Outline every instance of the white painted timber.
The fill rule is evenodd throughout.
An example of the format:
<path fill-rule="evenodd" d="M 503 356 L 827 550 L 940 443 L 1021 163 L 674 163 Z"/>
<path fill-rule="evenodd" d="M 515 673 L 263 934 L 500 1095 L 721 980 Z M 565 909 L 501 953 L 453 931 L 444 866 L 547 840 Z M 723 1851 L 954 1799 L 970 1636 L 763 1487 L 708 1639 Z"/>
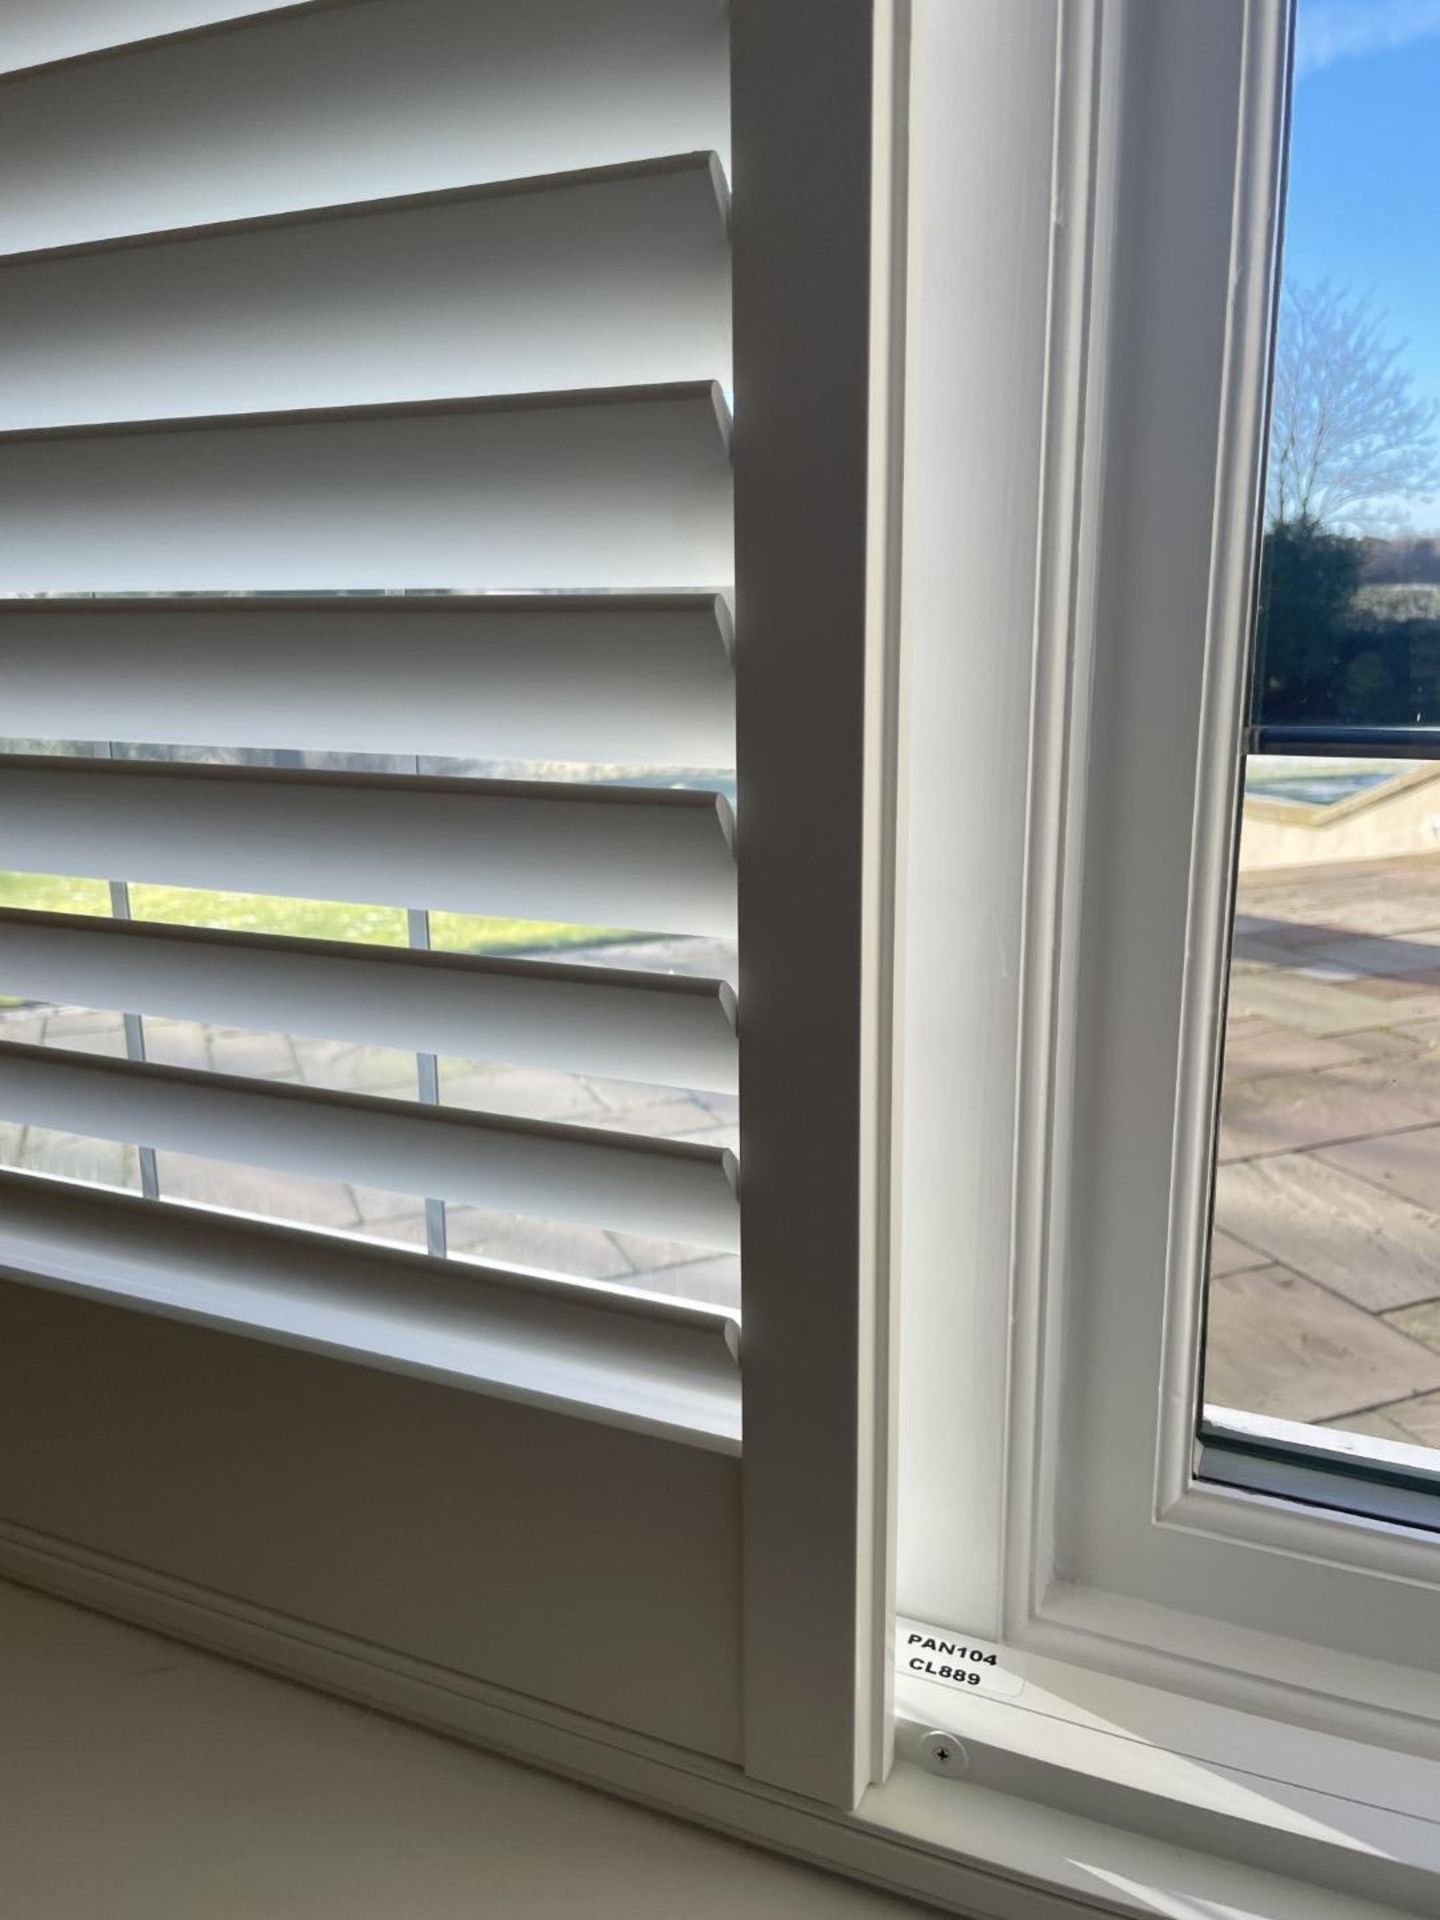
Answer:
<path fill-rule="evenodd" d="M 0 1269 L 7 1277 L 332 1356 L 728 1451 L 739 1449 L 738 1323 L 718 1310 L 501 1264 L 453 1263 L 313 1231 L 229 1217 L 209 1209 L 151 1202 L 42 1177 L 0 1173 Z"/>
<path fill-rule="evenodd" d="M 56 0 L 8 0 L 0 24 L 0 72 L 28 68 L 37 64 L 77 59 L 160 36 L 192 32 L 218 25 L 236 23 L 285 7 L 309 7 L 315 0 L 182 0 Z"/>
<path fill-rule="evenodd" d="M 0 834 L 10 867 L 31 871 L 562 921 L 617 928 L 733 936 L 735 886 L 728 803 L 707 791 L 351 775 L 51 758 L 0 757 Z"/>
<path fill-rule="evenodd" d="M 725 413 L 718 386 L 680 385 L 444 402 L 0 435 L 0 594 L 452 588 L 518 591 L 721 587 L 732 578 L 731 489 Z"/>
<path fill-rule="evenodd" d="M 275 10 L 246 24 L 1 80 L 0 176 L 5 182 L 0 251 L 11 252 L 700 151 L 728 152 L 730 110 L 725 9 L 708 0 L 352 0 L 347 4 Z M 72 9 L 36 0 L 9 0 L 0 13 L 0 66 L 58 58 L 85 45 Z M 199 15 L 239 11 L 200 0 L 149 0 L 140 8 L 92 0 L 90 38 L 124 39 Z"/>
<path fill-rule="evenodd" d="M 41 1046 L 0 1044 L 0 1115 L 28 1124 L 374 1187 L 453 1200 L 484 1208 L 586 1224 L 730 1252 L 740 1245 L 736 1162 L 727 1149 L 698 1143 L 502 1116 L 102 1057 Z"/>
<path fill-rule="evenodd" d="M 728 650 L 729 612 L 713 595 L 657 596 L 394 596 L 321 602 L 294 599 L 0 601 L 0 723 L 10 738 L 136 742 L 607 764 L 729 769 L 735 762 L 733 675 Z"/>
<path fill-rule="evenodd" d="M 737 1058 L 734 995 L 726 982 L 693 976 L 212 931 L 171 925 L 0 909 L 0 976 L 8 992 L 44 1001 L 123 1009 L 179 1019 L 352 1041 L 416 1052 L 496 1060 L 545 1069 L 734 1093 Z"/>
<path fill-rule="evenodd" d="M 0 425 L 17 428 L 416 400 L 704 380 L 730 385 L 730 291 L 723 181 L 711 154 L 692 154 L 653 163 L 337 209 L 325 213 L 0 261 Z"/>

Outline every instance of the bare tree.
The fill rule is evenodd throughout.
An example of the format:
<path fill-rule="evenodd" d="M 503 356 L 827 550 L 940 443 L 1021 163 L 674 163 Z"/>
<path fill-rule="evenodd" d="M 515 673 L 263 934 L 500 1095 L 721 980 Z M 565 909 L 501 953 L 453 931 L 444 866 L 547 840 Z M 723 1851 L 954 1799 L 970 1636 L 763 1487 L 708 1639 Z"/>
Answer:
<path fill-rule="evenodd" d="M 1353 533 L 1378 532 L 1403 518 L 1403 497 L 1440 490 L 1440 462 L 1436 445 L 1437 405 L 1415 398 L 1412 377 L 1400 364 L 1407 343 L 1387 338 L 1387 315 L 1367 296 L 1350 295 L 1325 283 L 1286 287 L 1282 300 L 1275 371 L 1267 501 L 1270 524 L 1307 523 Z"/>

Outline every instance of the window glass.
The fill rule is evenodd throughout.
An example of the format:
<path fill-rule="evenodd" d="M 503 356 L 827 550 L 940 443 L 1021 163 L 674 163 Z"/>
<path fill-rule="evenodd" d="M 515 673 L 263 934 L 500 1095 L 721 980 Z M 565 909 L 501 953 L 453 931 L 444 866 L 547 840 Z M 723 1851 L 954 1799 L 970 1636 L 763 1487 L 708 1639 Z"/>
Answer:
<path fill-rule="evenodd" d="M 1205 1350 L 1204 1401 L 1232 1413 L 1343 1431 L 1364 1441 L 1440 1450 L 1440 256 L 1428 241 L 1440 168 L 1440 11 L 1399 0 L 1300 0 L 1263 547 L 1226 1026 Z"/>

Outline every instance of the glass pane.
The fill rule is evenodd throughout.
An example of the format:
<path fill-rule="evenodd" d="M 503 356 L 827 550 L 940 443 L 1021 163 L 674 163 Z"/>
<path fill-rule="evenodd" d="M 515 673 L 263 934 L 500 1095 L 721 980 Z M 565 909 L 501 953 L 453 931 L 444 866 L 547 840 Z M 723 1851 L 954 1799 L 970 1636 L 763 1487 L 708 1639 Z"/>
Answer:
<path fill-rule="evenodd" d="M 1300 0 L 1282 283 L 1274 378 L 1253 718 L 1271 724 L 1428 725 L 1440 722 L 1440 316 L 1435 305 L 1440 276 L 1433 248 L 1416 240 L 1433 225 L 1433 191 L 1440 165 L 1440 123 L 1433 109 L 1440 83 L 1440 16 L 1407 0 L 1368 0 L 1364 8 L 1337 8 L 1332 0 Z"/>
<path fill-rule="evenodd" d="M 1350 769 L 1252 759 L 1243 818 L 1219 1131 L 1205 1395 L 1215 1405 L 1389 1438 L 1440 1444 L 1440 856 L 1440 763 L 1367 766 L 1358 787 Z"/>
<path fill-rule="evenodd" d="M 1220 1110 L 1203 1393 L 1208 1407 L 1320 1428 L 1375 1440 L 1440 1451 L 1440 303 L 1440 259 L 1415 237 L 1428 230 L 1440 159 L 1440 13 L 1389 0 L 1354 9 L 1300 0 L 1291 152 L 1251 716 L 1258 727 L 1246 764 Z M 1411 728 L 1391 758 L 1372 728 Z"/>

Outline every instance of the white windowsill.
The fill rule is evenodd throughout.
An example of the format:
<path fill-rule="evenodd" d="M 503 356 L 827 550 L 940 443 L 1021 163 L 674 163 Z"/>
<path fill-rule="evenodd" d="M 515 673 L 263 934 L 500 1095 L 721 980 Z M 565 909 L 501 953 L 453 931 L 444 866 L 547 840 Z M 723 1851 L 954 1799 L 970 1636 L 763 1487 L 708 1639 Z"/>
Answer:
<path fill-rule="evenodd" d="M 1257 1913 L 1306 1915 L 1425 1911 L 1440 1898 L 1440 1763 L 1310 1731 L 1031 1655 L 1024 1659 L 1025 1689 L 1017 1699 L 988 1698 L 903 1672 L 897 1677 L 897 1752 L 910 1778 L 900 1797 L 917 1838 L 974 1841 L 972 1794 L 1021 1796 L 1055 1818 L 1090 1823 L 1109 1831 L 1112 1849 L 1105 1860 L 1066 1859 L 1066 1890 L 1100 1901 L 1106 1874 L 1123 1891 L 1114 1859 L 1131 1843 L 1164 1852 L 1179 1867 L 1178 1848 L 1197 1855 L 1177 1881 L 1168 1869 L 1129 1910 L 1194 1918 L 1224 1911 L 1237 1875 L 1262 1874 L 1277 1886 L 1293 1883 L 1295 1905 L 1282 1904 L 1273 1886 Z M 954 1734 L 964 1746 L 963 1769 L 946 1778 L 927 1757 L 922 1741 L 932 1729 Z M 882 1796 L 904 1778 L 900 1766 Z M 1216 1905 L 1185 1905 L 1198 1897 Z"/>
<path fill-rule="evenodd" d="M 1027 1657 L 1022 1703 L 972 1700 L 932 1683 L 899 1686 L 899 1758 L 892 1774 L 847 1815 L 753 1781 L 730 1766 L 305 1623 L 10 1526 L 0 1527 L 0 1572 L 677 1815 L 979 1920 L 1059 1920 L 1104 1913 L 1136 1920 L 1396 1920 L 1397 1914 L 1435 1911 L 1440 1879 L 1440 1826 L 1410 1809 L 1377 1807 L 1374 1792 L 1403 1771 L 1413 1803 L 1422 1804 L 1437 1767 L 1367 1749 L 1092 1674 L 1073 1673 L 1066 1693 L 1059 1664 Z M 925 1732 L 937 1726 L 964 1738 L 971 1765 L 957 1777 L 941 1777 L 913 1759 Z M 1298 1759 L 1316 1773 L 1331 1763 L 1351 1769 L 1339 1792 L 1288 1783 L 1283 1771 Z M 1240 1741 L 1233 1765 L 1205 1742 Z"/>

